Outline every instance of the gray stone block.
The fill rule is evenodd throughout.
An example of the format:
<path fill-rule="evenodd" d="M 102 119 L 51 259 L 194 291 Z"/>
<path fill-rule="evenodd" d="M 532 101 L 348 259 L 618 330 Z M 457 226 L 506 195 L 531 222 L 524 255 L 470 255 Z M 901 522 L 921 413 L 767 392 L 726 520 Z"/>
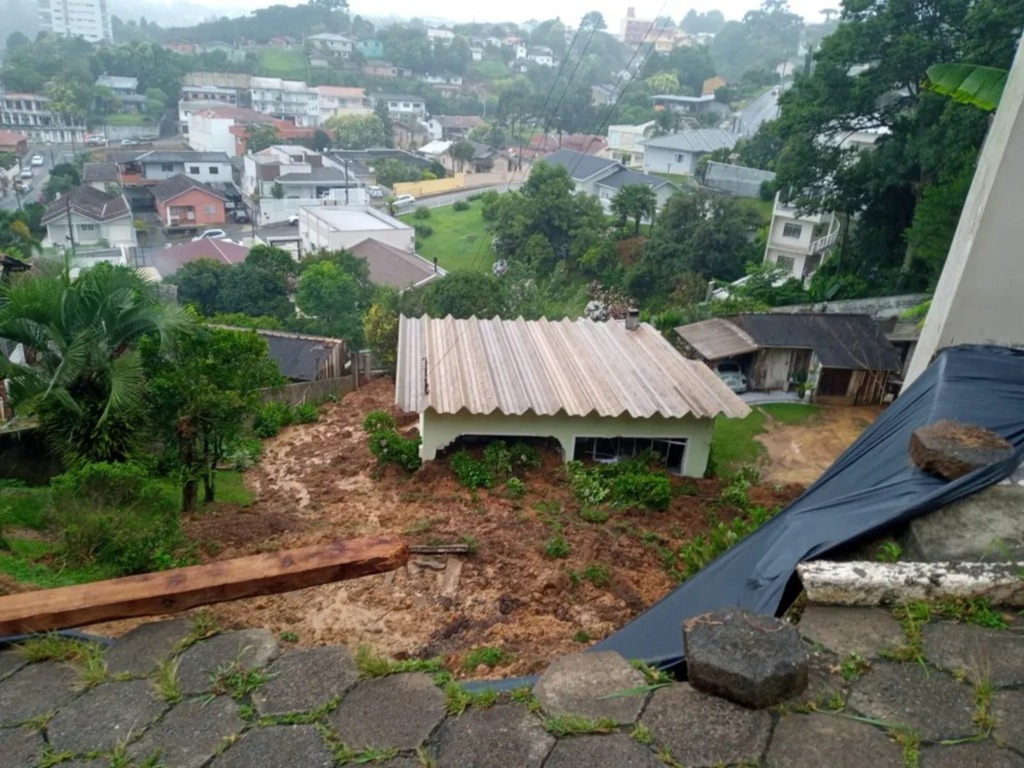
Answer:
<path fill-rule="evenodd" d="M 227 696 L 218 696 L 212 700 L 196 699 L 183 701 L 177 705 L 158 723 L 149 728 L 142 737 L 129 748 L 129 756 L 140 763 L 158 752 L 162 764 L 176 768 L 201 768 L 216 754 L 226 739 L 241 732 L 245 727 L 245 723 L 239 715 L 237 703 Z"/>
<path fill-rule="evenodd" d="M 989 741 L 974 743 L 968 743 L 956 745 L 935 745 L 924 747 L 920 753 L 920 768 L 1024 768 L 1024 758 Z"/>
<path fill-rule="evenodd" d="M 46 713 L 51 712 L 75 697 L 77 693 L 72 689 L 78 676 L 69 666 L 52 662 L 29 664 L 0 683 L 0 726 L 19 724 Z"/>
<path fill-rule="evenodd" d="M 423 768 L 423 764 L 419 759 L 405 756 L 400 756 L 379 765 L 378 768 Z"/>
<path fill-rule="evenodd" d="M 613 652 L 595 652 L 569 655 L 556 658 L 540 677 L 533 690 L 544 709 L 550 715 L 576 714 L 592 719 L 609 718 L 620 724 L 628 724 L 636 721 L 647 697 L 643 694 L 605 698 L 601 698 L 645 685 L 644 674 L 633 668 L 620 654 Z"/>
<path fill-rule="evenodd" d="M 148 681 L 135 680 L 99 685 L 60 709 L 49 724 L 47 730 L 50 744 L 58 751 L 68 750 L 77 754 L 111 750 L 120 742 L 130 741 L 139 736 L 164 711 L 165 705 L 156 698 Z"/>
<path fill-rule="evenodd" d="M 356 684 L 359 678 L 359 671 L 350 653 L 344 647 L 319 647 L 290 653 L 275 660 L 267 669 L 270 679 L 253 694 L 253 701 L 262 716 L 311 711 L 327 704 L 332 700 L 345 694 Z"/>
<path fill-rule="evenodd" d="M 4 679 L 23 667 L 26 663 L 20 653 L 13 649 L 0 652 L 0 680 Z"/>
<path fill-rule="evenodd" d="M 428 675 L 417 673 L 409 673 L 368 680 L 361 683 L 345 697 L 339 706 L 329 717 L 329 723 L 343 743 L 354 749 L 368 747 L 410 750 L 421 746 L 445 715 L 446 707 L 445 696 Z"/>
<path fill-rule="evenodd" d="M 719 765 L 745 762 L 757 764 L 764 752 L 770 735 L 772 717 L 767 711 L 749 709 L 724 699 L 704 693 L 687 684 L 679 684 L 658 690 L 654 693 L 641 718 L 641 722 L 651 730 L 657 743 L 670 751 L 675 760 L 690 768 L 708 768 Z"/>
<path fill-rule="evenodd" d="M 432 742 L 431 751 L 436 760 L 437 768 L 511 768 L 540 768 L 554 745 L 556 740 L 544 730 L 539 720 L 523 707 L 516 705 L 502 705 L 484 709 L 472 709 L 460 716 L 444 721 Z"/>
<path fill-rule="evenodd" d="M 915 429 L 912 434 L 909 448 L 912 461 L 920 469 L 948 480 L 954 480 L 974 470 L 1008 458 L 1013 454 L 1013 446 L 996 433 L 988 429 L 951 420 L 943 420 Z"/>
<path fill-rule="evenodd" d="M 905 638 L 901 627 L 889 611 L 877 608 L 841 607 L 810 605 L 805 608 L 797 629 L 807 640 L 820 645 L 844 659 L 855 654 L 865 659 L 881 658 L 882 652 L 901 646 Z"/>
<path fill-rule="evenodd" d="M 334 757 L 314 725 L 293 725 L 256 728 L 248 731 L 234 744 L 212 761 L 211 768 L 329 768 L 335 765 Z"/>
<path fill-rule="evenodd" d="M 26 728 L 1 728 L 0 733 L 0 767 L 21 768 L 34 765 L 42 756 L 45 743 L 43 737 L 38 731 Z"/>
<path fill-rule="evenodd" d="M 1019 751 L 1024 751 L 1024 691 L 1003 691 L 993 694 L 991 701 L 990 710 L 995 719 L 995 726 L 993 730 L 993 735 L 997 741 Z"/>
<path fill-rule="evenodd" d="M 819 714 L 805 715 L 787 715 L 781 718 L 775 729 L 766 758 L 766 765 L 793 768 L 880 768 L 902 768 L 904 764 L 902 749 L 881 730 L 872 726 L 849 719 Z"/>
<path fill-rule="evenodd" d="M 862 715 L 910 728 L 927 741 L 964 738 L 977 732 L 972 720 L 975 709 L 973 693 L 969 685 L 958 683 L 946 674 L 933 669 L 927 669 L 917 663 L 876 663 L 870 671 L 852 685 L 848 706 Z"/>
<path fill-rule="evenodd" d="M 1024 488 L 1017 486 L 993 486 L 929 514 L 915 519 L 910 523 L 904 543 L 904 560 L 915 562 L 945 562 L 968 561 L 1004 562 L 1024 559 Z"/>
<path fill-rule="evenodd" d="M 932 622 L 924 626 L 923 635 L 925 657 L 933 664 L 951 672 L 966 671 L 970 682 L 988 681 L 996 687 L 1009 687 L 1024 684 L 1024 635 L 1016 631 L 988 629 L 973 625 L 950 622 Z"/>
<path fill-rule="evenodd" d="M 128 673 L 137 676 L 148 675 L 159 663 L 172 655 L 179 645 L 189 634 L 192 623 L 184 619 L 175 620 L 156 622 L 141 625 L 122 636 L 106 651 L 105 656 L 109 672 L 113 675 Z"/>
<path fill-rule="evenodd" d="M 617 768 L 663 768 L 663 764 L 650 749 L 638 743 L 625 734 L 618 733 L 609 735 L 586 735 L 566 738 L 559 741 L 544 764 L 544 768 L 580 768 L 584 766 L 607 766 Z"/>
<path fill-rule="evenodd" d="M 273 634 L 263 628 L 224 633 L 195 644 L 181 655 L 178 670 L 178 679 L 185 696 L 209 691 L 218 671 L 236 663 L 245 671 L 263 667 L 275 657 L 278 651 L 278 644 Z"/>
<path fill-rule="evenodd" d="M 794 696 L 806 690 L 808 678 L 808 655 L 799 634 L 793 626 L 771 616 L 762 616 L 741 609 L 729 608 L 698 616 L 685 622 L 683 630 L 688 681 L 695 687 L 753 708 L 769 707 Z"/>

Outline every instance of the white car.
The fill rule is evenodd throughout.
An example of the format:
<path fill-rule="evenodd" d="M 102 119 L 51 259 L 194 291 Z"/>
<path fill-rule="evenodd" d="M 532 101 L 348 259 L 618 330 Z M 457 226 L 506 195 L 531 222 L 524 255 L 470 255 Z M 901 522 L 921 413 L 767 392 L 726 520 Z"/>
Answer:
<path fill-rule="evenodd" d="M 30 161 L 31 166 L 43 166 L 45 162 L 43 156 L 37 154 L 32 157 Z"/>
<path fill-rule="evenodd" d="M 368 193 L 371 198 L 375 199 L 379 199 L 384 197 L 383 191 L 379 186 L 376 185 L 368 187 Z"/>
<path fill-rule="evenodd" d="M 22 169 L 19 175 L 21 179 L 29 179 L 33 178 L 33 172 L 30 166 Z"/>
<path fill-rule="evenodd" d="M 738 363 L 732 362 L 723 362 L 718 365 L 715 371 L 718 376 L 734 393 L 739 394 L 746 392 L 748 389 L 748 381 Z"/>
<path fill-rule="evenodd" d="M 297 226 L 299 219 L 298 214 L 293 214 L 287 217 L 287 223 L 293 226 Z"/>
<path fill-rule="evenodd" d="M 413 195 L 407 194 L 397 196 L 394 200 L 394 205 L 397 207 L 402 207 L 406 206 L 411 205 L 415 203 L 416 199 Z"/>
<path fill-rule="evenodd" d="M 228 236 L 224 230 L 220 229 L 210 229 L 204 231 L 192 239 L 193 242 L 199 241 L 205 239 L 226 239 Z"/>

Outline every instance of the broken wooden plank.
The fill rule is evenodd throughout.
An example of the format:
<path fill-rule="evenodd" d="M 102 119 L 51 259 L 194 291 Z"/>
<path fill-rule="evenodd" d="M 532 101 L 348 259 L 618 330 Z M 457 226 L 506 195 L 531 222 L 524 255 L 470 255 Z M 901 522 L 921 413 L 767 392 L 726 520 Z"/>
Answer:
<path fill-rule="evenodd" d="M 1023 563 L 934 562 L 913 562 L 882 563 L 874 562 L 837 562 L 820 560 L 798 564 L 797 570 L 810 603 L 825 605 L 864 606 L 890 605 L 919 600 L 939 600 L 951 598 L 986 599 L 994 605 L 1016 607 L 1024 606 L 1024 582 L 1021 578 Z"/>
<path fill-rule="evenodd" d="M 409 550 L 411 554 L 468 554 L 470 550 L 469 545 L 464 543 L 456 543 L 454 544 L 426 545 L 410 545 Z"/>
<path fill-rule="evenodd" d="M 442 580 L 441 591 L 442 597 L 455 598 L 457 593 L 463 562 L 462 560 L 455 558 L 449 558 L 447 562 L 445 571 L 441 575 Z"/>
<path fill-rule="evenodd" d="M 289 591 L 394 570 L 407 562 L 410 552 L 402 539 L 387 537 L 372 537 L 348 540 L 221 561 L 206 564 L 67 587 L 35 591 L 0 597 L 0 636 L 71 628 L 115 619 L 173 613 L 197 606 Z"/>

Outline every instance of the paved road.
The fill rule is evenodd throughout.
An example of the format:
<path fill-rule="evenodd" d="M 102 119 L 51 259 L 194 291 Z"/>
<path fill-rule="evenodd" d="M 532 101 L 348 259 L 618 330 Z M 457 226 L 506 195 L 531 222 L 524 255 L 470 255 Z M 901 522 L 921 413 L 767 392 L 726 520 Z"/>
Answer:
<path fill-rule="evenodd" d="M 762 123 L 776 118 L 778 113 L 778 98 L 770 89 L 754 99 L 741 111 L 739 131 L 743 136 L 754 135 Z"/>
<path fill-rule="evenodd" d="M 45 165 L 33 168 L 34 175 L 31 181 L 32 189 L 26 194 L 21 194 L 21 204 L 35 202 L 42 193 L 42 189 L 48 179 L 53 165 L 71 160 L 71 145 L 33 145 L 22 159 L 22 167 L 30 167 L 30 159 L 35 154 L 42 155 Z M 12 210 L 18 208 L 19 200 L 12 187 L 5 198 L 0 198 L 0 209 Z"/>

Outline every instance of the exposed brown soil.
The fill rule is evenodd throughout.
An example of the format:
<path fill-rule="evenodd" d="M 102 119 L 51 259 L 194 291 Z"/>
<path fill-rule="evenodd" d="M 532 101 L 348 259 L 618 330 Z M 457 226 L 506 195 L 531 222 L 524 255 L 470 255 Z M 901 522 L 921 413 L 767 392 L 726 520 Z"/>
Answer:
<path fill-rule="evenodd" d="M 797 424 L 785 424 L 766 418 L 766 431 L 755 438 L 767 448 L 768 458 L 763 470 L 764 480 L 776 483 L 810 485 L 840 456 L 878 416 L 885 409 L 874 406 L 852 407 L 840 406 L 823 406 L 817 416 Z"/>
<path fill-rule="evenodd" d="M 393 382 L 380 379 L 322 409 L 320 423 L 290 428 L 266 444 L 263 460 L 246 477 L 258 500 L 246 508 L 226 504 L 186 520 L 186 531 L 214 560 L 362 535 L 405 535 L 412 544 L 456 543 L 470 536 L 480 547 L 473 556 L 416 556 L 399 572 L 215 606 L 211 608 L 226 626 L 258 626 L 297 633 L 301 645 L 367 643 L 391 655 L 443 655 L 452 668 L 460 668 L 467 651 L 480 646 L 502 646 L 514 659 L 490 673 L 504 676 L 538 672 L 555 656 L 585 647 L 573 637 L 583 632 L 596 642 L 664 596 L 675 585 L 663 569 L 659 548 L 676 547 L 706 528 L 706 518 L 722 486 L 718 480 L 673 479 L 677 492 L 669 511 L 647 514 L 619 514 L 601 526 L 584 522 L 563 479 L 560 460 L 553 450 L 546 450 L 544 466 L 525 475 L 527 497 L 512 502 L 499 490 L 473 492 L 460 487 L 443 459 L 432 463 L 411 477 L 392 467 L 379 476 L 361 424 L 366 412 L 380 408 L 393 410 Z M 550 560 L 542 554 L 552 516 L 561 520 L 573 553 L 565 560 Z M 780 506 L 803 490 L 797 485 L 752 488 L 754 502 Z M 594 563 L 606 566 L 612 575 L 609 585 L 598 588 L 583 580 L 574 587 L 570 575 Z M 94 630 L 118 635 L 139 621 L 110 623 Z M 415 434 L 415 417 L 398 414 L 404 432 Z M 714 509 L 727 519 L 729 510 Z M 452 571 L 462 569 L 453 583 Z"/>

